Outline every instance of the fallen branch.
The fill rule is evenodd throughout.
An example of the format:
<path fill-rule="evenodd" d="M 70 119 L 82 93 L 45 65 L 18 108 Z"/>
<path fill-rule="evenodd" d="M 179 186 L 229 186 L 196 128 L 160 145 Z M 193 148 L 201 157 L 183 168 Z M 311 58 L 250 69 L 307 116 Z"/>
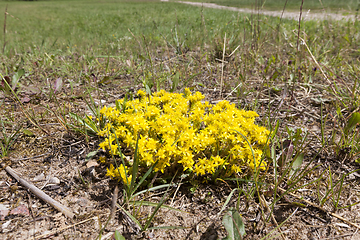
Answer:
<path fill-rule="evenodd" d="M 1 168 L 4 168 L 6 171 L 8 173 L 13 177 L 24 187 L 29 190 L 36 196 L 44 201 L 53 207 L 61 212 L 66 216 L 70 218 L 74 218 L 75 214 L 68 208 L 53 199 L 38 188 L 32 184 L 28 182 L 19 176 L 11 167 L 7 166 L 4 165 L 6 164 L 1 163 Z"/>

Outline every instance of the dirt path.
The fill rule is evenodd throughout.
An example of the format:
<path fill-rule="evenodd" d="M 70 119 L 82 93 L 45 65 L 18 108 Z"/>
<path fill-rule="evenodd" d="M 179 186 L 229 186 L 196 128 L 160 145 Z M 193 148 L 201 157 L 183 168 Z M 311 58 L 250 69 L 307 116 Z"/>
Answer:
<path fill-rule="evenodd" d="M 311 13 L 310 10 L 302 13 L 302 20 L 306 21 L 309 20 L 324 20 L 328 19 L 339 20 L 345 19 L 343 20 L 350 20 L 354 21 L 355 19 L 355 15 L 349 15 L 345 16 L 340 14 L 332 13 L 328 13 L 324 12 L 320 13 Z M 201 6 L 209 8 L 221 9 L 234 11 L 246 13 L 257 13 L 255 10 L 246 8 L 240 8 L 224 6 L 219 5 L 212 3 L 189 2 L 187 1 L 176 1 L 179 3 L 187 4 L 195 6 Z M 299 18 L 300 13 L 298 12 L 293 12 L 285 11 L 284 13 L 281 11 L 274 11 L 262 10 L 258 13 L 265 15 L 276 17 L 281 17 L 282 15 L 282 18 L 289 19 L 298 20 Z"/>

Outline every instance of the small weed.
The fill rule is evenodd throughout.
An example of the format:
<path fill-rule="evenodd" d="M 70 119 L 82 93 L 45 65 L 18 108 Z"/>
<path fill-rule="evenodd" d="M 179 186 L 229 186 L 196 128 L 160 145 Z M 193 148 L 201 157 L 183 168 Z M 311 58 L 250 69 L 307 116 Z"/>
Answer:
<path fill-rule="evenodd" d="M 223 223 L 226 230 L 228 234 L 227 237 L 223 238 L 223 240 L 238 240 L 243 239 L 246 233 L 245 230 L 245 226 L 242 220 L 242 218 L 236 209 L 232 208 L 230 208 L 228 212 L 224 215 L 223 219 Z"/>
<path fill-rule="evenodd" d="M 3 120 L 1 116 L 0 117 L 0 126 L 1 130 L 0 147 L 1 152 L 0 153 L 1 158 L 3 158 L 7 157 L 11 148 L 18 138 L 21 131 L 22 127 L 19 127 L 11 132 L 10 134 L 7 133 L 7 129 L 5 126 L 5 124 L 9 125 L 10 123 Z"/>

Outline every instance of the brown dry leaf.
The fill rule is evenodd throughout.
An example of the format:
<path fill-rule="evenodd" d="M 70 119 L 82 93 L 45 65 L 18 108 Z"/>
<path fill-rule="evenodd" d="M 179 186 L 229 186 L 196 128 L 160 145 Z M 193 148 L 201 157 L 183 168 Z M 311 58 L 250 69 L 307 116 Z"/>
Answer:
<path fill-rule="evenodd" d="M 88 168 L 95 167 L 99 166 L 98 162 L 95 160 L 91 160 L 87 162 L 86 167 Z"/>

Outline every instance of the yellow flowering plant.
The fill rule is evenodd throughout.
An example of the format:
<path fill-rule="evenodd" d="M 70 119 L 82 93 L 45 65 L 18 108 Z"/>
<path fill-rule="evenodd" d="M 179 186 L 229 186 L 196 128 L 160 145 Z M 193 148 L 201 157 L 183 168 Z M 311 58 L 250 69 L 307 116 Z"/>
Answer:
<path fill-rule="evenodd" d="M 268 164 L 262 160 L 262 150 L 267 144 L 269 132 L 266 128 L 255 124 L 255 119 L 259 115 L 252 111 L 239 110 L 235 105 L 223 100 L 214 105 L 204 101 L 204 97 L 199 91 L 193 94 L 186 88 L 184 94 L 161 91 L 148 95 L 143 90 L 137 91 L 138 98 L 130 101 L 123 99 L 117 100 L 116 107 L 103 107 L 100 111 L 100 116 L 106 120 L 105 128 L 98 131 L 98 135 L 104 137 L 104 141 L 99 144 L 100 148 L 106 151 L 110 151 L 112 155 L 121 155 L 121 148 L 137 149 L 138 167 L 145 169 L 153 166 L 155 172 L 159 171 L 163 173 L 170 166 L 181 166 L 183 171 L 189 171 L 198 176 L 220 172 L 225 176 L 242 172 L 246 169 L 254 170 L 258 169 L 264 170 Z M 121 165 L 119 170 L 112 166 L 108 170 L 108 176 L 121 180 L 129 184 L 129 176 L 125 177 L 127 167 Z M 133 168 L 132 163 L 128 162 L 129 167 Z"/>

